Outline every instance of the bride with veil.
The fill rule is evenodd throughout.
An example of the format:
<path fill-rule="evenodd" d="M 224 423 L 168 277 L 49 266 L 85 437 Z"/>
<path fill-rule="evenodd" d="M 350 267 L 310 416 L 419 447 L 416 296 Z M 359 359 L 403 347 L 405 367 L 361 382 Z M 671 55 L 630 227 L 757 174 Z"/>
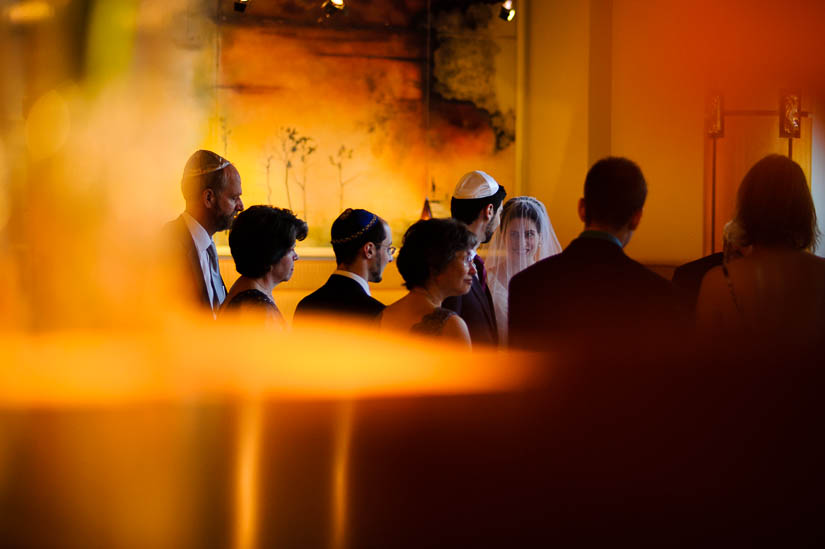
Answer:
<path fill-rule="evenodd" d="M 509 200 L 503 206 L 499 230 L 495 233 L 488 249 L 488 256 L 485 262 L 488 273 L 487 279 L 494 305 L 500 344 L 506 344 L 508 324 L 508 294 L 509 282 L 514 275 L 542 259 L 561 252 L 561 248 L 544 205 L 537 199 L 527 196 L 519 196 Z"/>

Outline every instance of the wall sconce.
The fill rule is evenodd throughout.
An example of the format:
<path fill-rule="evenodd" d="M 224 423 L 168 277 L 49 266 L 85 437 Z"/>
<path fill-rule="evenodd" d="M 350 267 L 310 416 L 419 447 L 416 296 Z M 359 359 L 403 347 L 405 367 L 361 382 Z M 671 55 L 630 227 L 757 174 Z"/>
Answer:
<path fill-rule="evenodd" d="M 799 138 L 801 135 L 801 93 L 798 91 L 782 91 L 780 94 L 780 102 L 779 111 L 780 121 L 779 134 L 780 138 Z"/>
<path fill-rule="evenodd" d="M 515 16 L 515 11 L 512 0 L 506 0 L 502 5 L 499 13 L 499 17 L 505 21 L 509 22 L 513 20 Z"/>
<path fill-rule="evenodd" d="M 707 132 L 709 137 L 716 138 L 724 137 L 723 96 L 718 93 L 713 93 L 708 97 L 706 114 L 707 118 Z"/>
<path fill-rule="evenodd" d="M 248 3 L 249 0 L 236 0 L 234 3 L 234 10 L 238 12 L 244 12 Z"/>

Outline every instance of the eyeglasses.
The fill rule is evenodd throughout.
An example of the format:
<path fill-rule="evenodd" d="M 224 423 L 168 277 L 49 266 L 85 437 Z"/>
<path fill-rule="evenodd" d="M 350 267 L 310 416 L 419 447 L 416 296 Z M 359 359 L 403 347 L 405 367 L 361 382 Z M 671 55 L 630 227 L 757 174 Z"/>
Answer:
<path fill-rule="evenodd" d="M 389 255 L 393 256 L 397 250 L 397 248 L 393 246 L 390 246 L 386 248 Z M 384 244 L 378 243 L 376 243 L 376 248 L 380 249 L 383 245 Z"/>

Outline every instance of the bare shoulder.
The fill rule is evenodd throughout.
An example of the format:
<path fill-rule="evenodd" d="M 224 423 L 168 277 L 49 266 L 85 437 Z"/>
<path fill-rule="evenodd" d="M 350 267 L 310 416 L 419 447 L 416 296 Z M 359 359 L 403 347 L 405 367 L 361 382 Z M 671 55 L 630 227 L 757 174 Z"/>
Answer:
<path fill-rule="evenodd" d="M 812 269 L 820 271 L 825 272 L 825 258 L 816 255 L 812 253 L 806 253 L 802 256 L 804 260 L 810 267 Z"/>
<path fill-rule="evenodd" d="M 379 323 L 380 328 L 385 329 L 398 329 L 399 319 L 399 309 L 398 302 L 396 302 L 384 308 L 380 314 Z"/>
<path fill-rule="evenodd" d="M 702 280 L 703 286 L 706 282 L 711 285 L 723 283 L 725 276 L 723 272 L 723 267 L 721 265 L 710 268 L 705 275 Z"/>
<path fill-rule="evenodd" d="M 442 333 L 445 337 L 463 342 L 469 347 L 471 343 L 469 331 L 466 324 L 462 318 L 456 314 L 453 314 L 448 317 L 445 322 Z"/>
<path fill-rule="evenodd" d="M 727 292 L 727 285 L 723 271 L 722 266 L 717 266 L 710 269 L 703 278 L 701 284 L 698 299 L 698 304 L 700 309 L 710 302 L 718 302 L 722 296 L 726 296 Z"/>
<path fill-rule="evenodd" d="M 724 326 L 725 319 L 736 312 L 732 310 L 733 304 L 722 267 L 718 265 L 707 272 L 702 281 L 696 306 L 695 315 L 697 325 L 702 329 L 710 331 L 716 330 Z"/>
<path fill-rule="evenodd" d="M 384 308 L 381 314 L 379 325 L 382 329 L 405 332 L 409 331 L 412 326 L 420 321 L 421 313 L 416 307 L 409 293 L 408 294 Z"/>
<path fill-rule="evenodd" d="M 825 291 L 825 258 L 817 256 L 812 253 L 803 253 L 802 256 L 799 270 L 803 274 L 805 282 L 803 284 L 812 290 L 815 289 L 821 292 Z"/>

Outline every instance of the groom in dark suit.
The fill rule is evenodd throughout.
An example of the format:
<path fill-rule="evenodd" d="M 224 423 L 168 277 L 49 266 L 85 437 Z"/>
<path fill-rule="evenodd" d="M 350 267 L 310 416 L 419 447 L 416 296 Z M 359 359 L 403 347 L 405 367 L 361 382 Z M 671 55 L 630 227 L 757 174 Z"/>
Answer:
<path fill-rule="evenodd" d="M 451 202 L 451 213 L 452 217 L 465 223 L 477 237 L 480 244 L 489 242 L 500 223 L 502 204 L 507 192 L 494 178 L 484 172 L 477 170 L 464 175 L 457 184 Z M 485 264 L 477 254 L 473 260 L 476 272 L 470 291 L 461 296 L 447 298 L 443 303 L 442 307 L 455 311 L 465 322 L 469 330 L 473 347 L 480 344 L 493 345 L 498 344 L 498 333 L 494 307 L 490 291 L 487 285 Z"/>
<path fill-rule="evenodd" d="M 599 160 L 586 175 L 583 198 L 579 201 L 578 212 L 586 228 L 561 254 L 544 259 L 513 277 L 510 283 L 509 300 L 509 330 L 511 346 L 533 350 L 546 350 L 571 345 L 592 349 L 609 341 L 628 342 L 640 334 L 652 336 L 646 328 L 659 332 L 675 325 L 681 313 L 674 289 L 669 282 L 628 257 L 623 250 L 639 225 L 647 192 L 646 182 L 639 167 L 629 159 L 612 157 Z"/>
<path fill-rule="evenodd" d="M 388 224 L 374 213 L 361 209 L 346 209 L 333 223 L 331 230 L 331 242 L 336 259 L 337 269 L 322 287 L 300 301 L 295 313 L 296 324 L 312 314 L 331 314 L 353 316 L 369 321 L 374 321 L 386 306 L 371 296 L 368 282 L 380 283 L 385 268 L 392 260 L 395 249 L 392 245 L 392 235 Z"/>

